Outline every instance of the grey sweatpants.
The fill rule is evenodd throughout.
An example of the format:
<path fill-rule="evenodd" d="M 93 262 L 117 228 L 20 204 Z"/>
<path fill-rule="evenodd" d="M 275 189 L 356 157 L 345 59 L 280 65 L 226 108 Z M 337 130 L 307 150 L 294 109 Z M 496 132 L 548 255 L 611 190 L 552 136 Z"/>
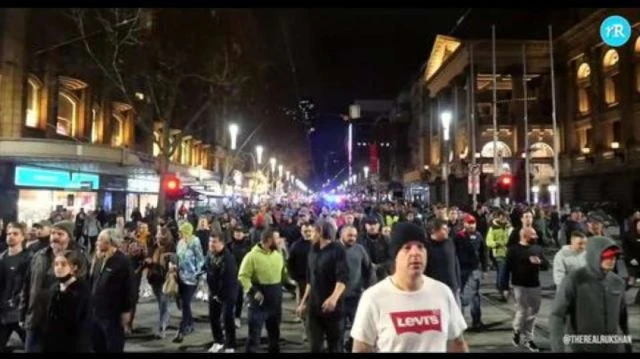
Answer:
<path fill-rule="evenodd" d="M 539 311 L 541 303 L 541 287 L 531 287 L 513 286 L 516 306 L 516 311 L 513 323 L 513 330 L 522 334 L 522 341 L 533 340 L 534 334 L 534 328 L 536 316 Z"/>

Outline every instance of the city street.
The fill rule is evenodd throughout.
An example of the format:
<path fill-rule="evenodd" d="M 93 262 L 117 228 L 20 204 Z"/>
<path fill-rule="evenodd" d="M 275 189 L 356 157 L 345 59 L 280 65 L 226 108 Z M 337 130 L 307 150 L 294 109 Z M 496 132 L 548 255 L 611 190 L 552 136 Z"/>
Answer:
<path fill-rule="evenodd" d="M 139 304 L 134 333 L 127 341 L 125 352 L 188 352 L 192 353 L 205 352 L 212 345 L 212 340 L 207 317 L 207 304 L 198 300 L 194 305 L 194 312 L 196 320 L 196 329 L 194 333 L 186 337 L 183 343 L 175 344 L 170 341 L 180 320 L 178 308 L 174 305 L 171 306 L 172 320 L 167 340 L 153 340 L 152 328 L 157 324 L 157 308 L 153 299 L 147 297 Z M 482 320 L 488 328 L 481 332 L 468 331 L 465 335 L 472 352 L 513 352 L 524 351 L 524 349 L 516 348 L 511 344 L 511 325 L 515 310 L 512 297 L 507 304 L 498 301 L 494 288 L 495 273 L 489 272 L 484 281 L 482 289 Z M 294 319 L 295 301 L 289 294 L 285 294 L 283 322 L 281 326 L 282 339 L 281 348 L 283 352 L 303 352 L 308 351 L 306 344 L 302 340 L 301 324 Z M 537 320 L 535 338 L 536 342 L 543 351 L 549 351 L 549 335 L 548 320 L 551 303 L 554 293 L 552 286 L 551 271 L 542 272 L 543 296 L 541 311 Z M 629 307 L 629 313 L 631 333 L 634 340 L 634 351 L 640 351 L 640 306 L 636 304 Z M 239 351 L 243 351 L 247 332 L 246 321 L 238 332 Z M 19 342 L 15 334 L 10 344 L 19 347 Z M 465 316 L 470 321 L 468 310 Z"/>

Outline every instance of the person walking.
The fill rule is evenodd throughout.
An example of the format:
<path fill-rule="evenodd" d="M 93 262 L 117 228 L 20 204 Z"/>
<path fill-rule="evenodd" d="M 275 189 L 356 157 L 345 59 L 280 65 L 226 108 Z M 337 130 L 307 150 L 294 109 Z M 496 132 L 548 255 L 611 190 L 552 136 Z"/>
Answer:
<path fill-rule="evenodd" d="M 228 243 L 228 247 L 234 257 L 235 262 L 237 265 L 241 264 L 245 256 L 252 248 L 252 244 L 245 234 L 244 229 L 239 226 L 232 228 L 232 241 Z M 243 307 L 244 297 L 242 286 L 238 284 L 238 292 L 236 296 L 236 302 L 234 312 L 234 322 L 237 329 L 241 328 L 241 316 Z"/>
<path fill-rule="evenodd" d="M 553 265 L 553 279 L 557 289 L 566 275 L 586 265 L 586 255 L 585 250 L 587 239 L 585 235 L 581 232 L 572 232 L 570 236 L 570 244 L 565 245 L 555 254 Z"/>
<path fill-rule="evenodd" d="M 170 298 L 163 291 L 163 286 L 169 272 L 169 263 L 177 264 L 177 260 L 174 241 L 170 229 L 161 226 L 156 235 L 155 247 L 152 251 L 151 256 L 145 259 L 145 266 L 147 270 L 147 281 L 148 281 L 158 305 L 159 321 L 157 331 L 155 335 L 155 339 L 166 339 L 166 331 L 170 320 L 169 303 Z"/>
<path fill-rule="evenodd" d="M 354 339 L 353 352 L 357 353 L 372 352 L 393 352 L 397 353 L 408 352 L 468 352 L 469 350 L 463 334 L 467 327 L 464 318 L 451 290 L 447 285 L 424 275 L 427 262 L 427 244 L 425 233 L 421 227 L 411 223 L 399 223 L 393 228 L 390 242 L 391 252 L 394 259 L 394 273 L 363 292 L 356 314 L 350 337 Z"/>
<path fill-rule="evenodd" d="M 496 217 L 491 221 L 491 225 L 487 234 L 486 243 L 487 247 L 491 250 L 496 263 L 496 285 L 501 301 L 506 302 L 509 292 L 509 272 L 506 263 L 506 256 L 508 245 L 508 239 L 512 229 L 507 219 L 505 212 L 501 210 L 496 212 Z"/>
<path fill-rule="evenodd" d="M 457 257 L 455 245 L 449 234 L 449 230 L 447 222 L 440 220 L 433 221 L 431 236 L 427 240 L 427 254 L 428 258 L 425 271 L 425 275 L 446 284 L 453 292 L 459 306 L 461 306 L 460 294 L 461 282 L 461 276 L 460 265 Z"/>

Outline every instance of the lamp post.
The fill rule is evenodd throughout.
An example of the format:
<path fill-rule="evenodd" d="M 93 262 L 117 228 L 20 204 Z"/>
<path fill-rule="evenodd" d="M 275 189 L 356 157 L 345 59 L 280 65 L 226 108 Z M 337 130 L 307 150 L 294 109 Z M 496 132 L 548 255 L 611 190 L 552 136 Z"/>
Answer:
<path fill-rule="evenodd" d="M 270 161 L 271 171 L 273 173 L 275 173 L 276 167 L 276 161 L 277 163 L 276 159 L 272 157 L 271 159 L 270 157 Z"/>
<path fill-rule="evenodd" d="M 281 163 L 278 167 L 279 177 L 281 178 L 283 177 L 283 173 L 284 169 L 282 164 Z"/>
<path fill-rule="evenodd" d="M 262 157 L 264 149 L 263 146 L 259 145 L 257 146 L 256 146 L 257 164 L 260 165 L 262 164 Z"/>
<path fill-rule="evenodd" d="M 450 111 L 443 111 L 440 116 L 443 129 L 443 136 L 445 144 L 443 167 L 444 190 L 445 203 L 446 207 L 449 207 L 449 182 L 448 184 L 449 167 L 448 169 L 449 163 L 450 141 L 449 131 L 452 118 L 452 115 Z"/>
<path fill-rule="evenodd" d="M 364 173 L 364 178 L 367 179 L 368 179 L 369 169 L 368 165 L 367 167 L 366 165 L 363 169 Z"/>
<path fill-rule="evenodd" d="M 231 150 L 236 150 L 236 145 L 237 137 L 239 130 L 239 128 L 237 124 L 233 123 L 229 125 L 229 130 L 231 141 L 231 147 L 230 145 Z"/>

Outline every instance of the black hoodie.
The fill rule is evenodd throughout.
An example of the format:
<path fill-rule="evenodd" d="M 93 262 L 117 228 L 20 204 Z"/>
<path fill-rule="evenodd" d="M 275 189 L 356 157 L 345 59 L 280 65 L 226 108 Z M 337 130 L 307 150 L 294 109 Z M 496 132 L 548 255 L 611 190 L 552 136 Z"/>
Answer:
<path fill-rule="evenodd" d="M 616 344 L 576 344 L 569 346 L 565 346 L 562 340 L 564 335 L 568 334 L 581 335 L 617 335 L 629 333 L 627 308 L 625 300 L 625 282 L 621 277 L 612 272 L 604 272 L 601 268 L 601 255 L 608 248 L 618 248 L 614 241 L 605 237 L 593 237 L 588 240 L 586 250 L 586 266 L 569 273 L 562 281 L 554 299 L 549 319 L 551 346 L 553 352 L 563 352 L 567 349 L 573 352 L 624 352 L 624 345 Z"/>
<path fill-rule="evenodd" d="M 222 301 L 229 301 L 235 303 L 237 292 L 238 294 L 238 279 L 237 281 L 238 267 L 234 257 L 229 249 L 225 247 L 221 253 L 208 253 L 205 263 L 205 269 L 207 273 L 207 283 L 209 288 L 209 292 L 212 297 L 217 297 Z"/>

